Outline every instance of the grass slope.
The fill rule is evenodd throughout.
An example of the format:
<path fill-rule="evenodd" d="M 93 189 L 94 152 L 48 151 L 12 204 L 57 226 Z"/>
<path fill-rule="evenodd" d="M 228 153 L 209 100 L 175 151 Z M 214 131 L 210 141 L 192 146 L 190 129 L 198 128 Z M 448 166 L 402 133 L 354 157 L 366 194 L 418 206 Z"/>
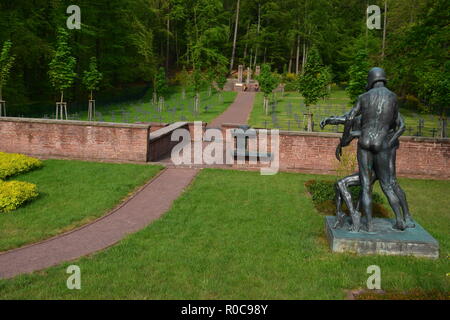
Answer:
<path fill-rule="evenodd" d="M 448 279 L 449 263 L 447 256 L 450 246 L 449 230 L 450 224 L 449 213 L 450 199 L 447 195 L 450 185 L 450 181 L 433 181 L 402 179 L 401 183 L 409 197 L 412 214 L 441 244 L 441 259 L 435 260 L 407 257 L 377 256 L 358 256 L 350 254 L 331 254 L 324 234 L 323 217 L 315 211 L 311 200 L 306 194 L 304 182 L 318 176 L 289 173 L 281 173 L 274 176 L 261 176 L 256 172 L 246 172 L 206 169 L 201 172 L 189 189 L 174 204 L 171 210 L 144 230 L 130 236 L 119 244 L 101 253 L 34 274 L 0 281 L 0 299 L 80 299 L 122 298 L 129 299 L 318 299 L 345 298 L 345 289 L 366 288 L 367 267 L 374 264 L 380 266 L 382 278 L 381 285 L 384 290 L 410 290 L 419 288 L 425 292 L 432 290 L 446 293 L 450 289 Z M 66 269 L 72 263 L 81 267 L 82 290 L 68 290 Z"/>
<path fill-rule="evenodd" d="M 163 111 L 159 113 L 156 105 L 151 104 L 151 97 L 146 96 L 143 100 L 131 102 L 116 103 L 104 106 L 97 106 L 96 111 L 102 113 L 102 120 L 108 122 L 164 122 L 169 123 L 179 121 L 198 121 L 209 122 L 224 112 L 235 99 L 237 92 L 223 92 L 221 101 L 219 94 L 214 89 L 210 97 L 207 91 L 200 92 L 200 106 L 198 115 L 193 113 L 193 98 L 189 98 L 192 94 L 188 92 L 185 99 L 182 99 L 181 89 L 177 87 L 171 87 L 170 95 L 169 93 L 165 100 L 165 107 Z M 81 120 L 87 120 L 87 111 L 80 114 Z"/>
<path fill-rule="evenodd" d="M 8 213 L 0 214 L 0 251 L 18 247 L 47 238 L 82 225 L 104 214 L 118 204 L 121 200 L 156 174 L 162 168 L 158 166 L 127 164 L 98 163 L 77 161 L 51 160 L 45 160 L 43 168 L 10 178 L 14 180 L 36 183 L 40 194 L 38 198 L 15 211 Z"/>
<path fill-rule="evenodd" d="M 305 106 L 303 97 L 297 92 L 286 92 L 283 97 L 281 93 L 277 93 L 277 106 L 274 112 L 278 121 L 278 126 L 281 130 L 302 131 L 306 130 L 306 121 L 304 121 L 304 114 L 307 110 Z M 316 105 L 310 106 L 309 110 L 313 113 L 313 118 L 315 126 L 314 131 L 336 132 L 336 126 L 329 125 L 322 131 L 319 125 L 321 120 L 326 117 L 334 115 L 343 115 L 351 109 L 348 96 L 344 90 L 337 89 L 333 89 L 329 98 L 323 100 L 319 100 Z M 430 114 L 418 114 L 410 110 L 402 109 L 400 111 L 405 120 L 406 130 L 404 135 L 409 136 L 416 135 L 419 129 L 418 127 L 420 118 L 424 120 L 424 126 L 421 130 L 423 136 L 433 137 L 433 128 L 435 136 L 437 135 L 439 126 L 439 116 Z M 256 128 L 275 128 L 273 121 L 272 109 L 267 116 L 263 109 L 263 93 L 258 93 L 256 97 L 254 107 L 250 117 L 249 124 Z M 338 126 L 338 131 L 343 132 L 343 126 Z"/>

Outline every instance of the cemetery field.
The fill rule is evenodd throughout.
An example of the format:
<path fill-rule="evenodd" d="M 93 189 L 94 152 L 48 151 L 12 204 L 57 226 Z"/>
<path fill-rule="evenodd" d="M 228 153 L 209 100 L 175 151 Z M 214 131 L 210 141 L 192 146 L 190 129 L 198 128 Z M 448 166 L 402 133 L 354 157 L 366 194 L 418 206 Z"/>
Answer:
<path fill-rule="evenodd" d="M 258 93 L 256 97 L 254 106 L 248 123 L 255 128 L 279 128 L 280 130 L 297 131 L 305 131 L 307 126 L 307 121 L 304 115 L 307 111 L 303 98 L 299 92 L 287 92 L 282 95 L 279 91 L 276 95 L 276 103 L 272 103 L 268 114 L 266 116 L 263 106 L 263 93 Z M 343 126 L 335 126 L 329 125 L 323 130 L 320 129 L 320 122 L 323 118 L 334 115 L 342 115 L 351 109 L 350 101 L 345 90 L 333 88 L 329 98 L 319 100 L 317 104 L 309 107 L 309 111 L 313 114 L 314 131 L 321 132 L 343 132 Z M 409 136 L 416 136 L 437 137 L 440 131 L 441 125 L 438 115 L 428 114 L 421 114 L 405 109 L 400 110 L 405 120 L 406 128 L 404 135 Z"/>
<path fill-rule="evenodd" d="M 236 96 L 237 92 L 223 92 L 222 96 L 213 89 L 210 96 L 208 90 L 201 91 L 200 96 L 200 106 L 197 113 L 194 109 L 194 100 L 191 92 L 187 92 L 184 100 L 180 87 L 172 87 L 165 101 L 165 105 L 160 113 L 157 104 L 152 104 L 150 91 L 142 100 L 127 102 L 123 102 L 106 105 L 98 105 L 96 108 L 96 121 L 114 122 L 121 123 L 148 122 L 157 122 L 170 123 L 178 121 L 198 121 L 209 122 L 225 111 L 234 100 Z M 70 118 L 77 120 L 88 120 L 88 110 L 77 114 L 72 114 Z"/>
<path fill-rule="evenodd" d="M 49 238 L 87 223 L 103 215 L 120 203 L 120 201 L 159 172 L 163 167 L 146 165 L 100 163 L 77 161 L 55 160 L 45 160 L 42 168 L 31 172 L 15 176 L 11 180 L 31 182 L 37 185 L 39 197 L 31 202 L 12 212 L 0 214 L 0 252 Z"/>
<path fill-rule="evenodd" d="M 334 177 L 289 173 L 281 173 L 274 176 L 262 176 L 257 172 L 203 169 L 188 189 L 164 216 L 136 234 L 131 235 L 117 245 L 102 252 L 30 275 L 24 275 L 8 280 L 0 280 L 0 299 L 301 299 L 341 299 L 346 297 L 346 290 L 366 287 L 368 265 L 378 265 L 381 269 L 381 287 L 388 292 L 421 292 L 423 297 L 448 297 L 450 286 L 448 275 L 450 264 L 447 256 L 450 248 L 450 222 L 449 215 L 450 199 L 447 195 L 450 185 L 450 181 L 399 179 L 408 196 L 413 217 L 440 242 L 440 258 L 436 260 L 395 256 L 358 256 L 350 254 L 334 254 L 330 252 L 324 231 L 324 217 L 316 211 L 303 183 L 311 179 L 334 179 Z M 81 290 L 68 290 L 66 286 L 67 277 L 66 268 L 73 264 L 79 265 L 81 272 Z"/>

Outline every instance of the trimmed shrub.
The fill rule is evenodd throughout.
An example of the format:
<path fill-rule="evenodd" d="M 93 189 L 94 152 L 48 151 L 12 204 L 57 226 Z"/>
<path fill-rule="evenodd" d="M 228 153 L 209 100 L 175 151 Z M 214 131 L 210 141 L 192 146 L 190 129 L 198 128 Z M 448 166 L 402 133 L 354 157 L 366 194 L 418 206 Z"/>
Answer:
<path fill-rule="evenodd" d="M 0 180 L 0 212 L 8 212 L 12 211 L 16 209 L 26 202 L 35 198 L 38 196 L 37 185 L 26 182 L 14 181 L 9 181 L 5 182 Z"/>
<path fill-rule="evenodd" d="M 38 159 L 19 154 L 13 154 L 0 152 L 0 179 L 4 179 L 17 174 L 26 172 L 42 166 L 42 162 Z"/>
<path fill-rule="evenodd" d="M 323 181 L 310 180 L 305 183 L 305 186 L 311 195 L 315 208 L 320 212 L 326 214 L 334 214 L 336 211 L 335 199 L 336 195 L 335 188 L 335 182 L 331 181 Z M 378 192 L 372 192 L 373 208 L 373 215 L 376 217 L 389 217 L 389 212 L 383 205 L 383 198 Z M 360 195 L 361 189 L 359 186 L 351 186 L 349 190 L 354 201 L 358 200 Z M 342 207 L 343 211 L 349 213 L 344 201 L 343 202 Z"/>

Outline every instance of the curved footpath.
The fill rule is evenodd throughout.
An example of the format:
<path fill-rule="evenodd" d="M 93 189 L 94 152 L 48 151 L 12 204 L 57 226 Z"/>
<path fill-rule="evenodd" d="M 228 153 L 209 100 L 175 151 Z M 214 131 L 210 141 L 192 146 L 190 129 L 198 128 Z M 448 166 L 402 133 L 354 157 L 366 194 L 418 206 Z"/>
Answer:
<path fill-rule="evenodd" d="M 170 209 L 172 202 L 180 196 L 183 191 L 191 182 L 197 174 L 198 169 L 188 168 L 177 168 L 171 167 L 164 170 L 159 175 L 155 177 L 134 195 L 125 202 L 105 216 L 79 228 L 47 240 L 5 252 L 0 255 L 0 278 L 10 278 L 23 273 L 28 273 L 50 267 L 68 261 L 74 260 L 86 255 L 94 253 L 113 245 L 128 235 L 145 227 Z M 234 102 L 220 115 L 209 124 L 208 128 L 219 128 L 225 123 L 246 124 L 252 110 L 256 92 L 239 92 Z"/>
<path fill-rule="evenodd" d="M 168 168 L 149 182 L 139 191 L 124 203 L 107 215 L 89 224 L 82 227 L 39 243 L 8 251 L 0 255 L 0 278 L 10 278 L 23 273 L 27 273 L 43 269 L 93 253 L 113 245 L 126 236 L 143 228 L 169 210 L 173 201 L 179 197 L 183 191 L 191 182 L 199 170 L 194 169 L 185 169 Z"/>

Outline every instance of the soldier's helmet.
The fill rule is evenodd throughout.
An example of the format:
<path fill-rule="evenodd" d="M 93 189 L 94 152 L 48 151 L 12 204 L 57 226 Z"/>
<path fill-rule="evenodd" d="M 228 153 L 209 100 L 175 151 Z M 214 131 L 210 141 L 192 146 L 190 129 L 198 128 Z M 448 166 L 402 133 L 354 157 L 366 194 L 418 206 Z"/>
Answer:
<path fill-rule="evenodd" d="M 375 83 L 379 81 L 383 81 L 386 85 L 387 81 L 386 75 L 384 69 L 377 67 L 375 67 L 371 69 L 368 74 L 367 87 L 366 89 L 369 90 L 372 88 Z"/>

